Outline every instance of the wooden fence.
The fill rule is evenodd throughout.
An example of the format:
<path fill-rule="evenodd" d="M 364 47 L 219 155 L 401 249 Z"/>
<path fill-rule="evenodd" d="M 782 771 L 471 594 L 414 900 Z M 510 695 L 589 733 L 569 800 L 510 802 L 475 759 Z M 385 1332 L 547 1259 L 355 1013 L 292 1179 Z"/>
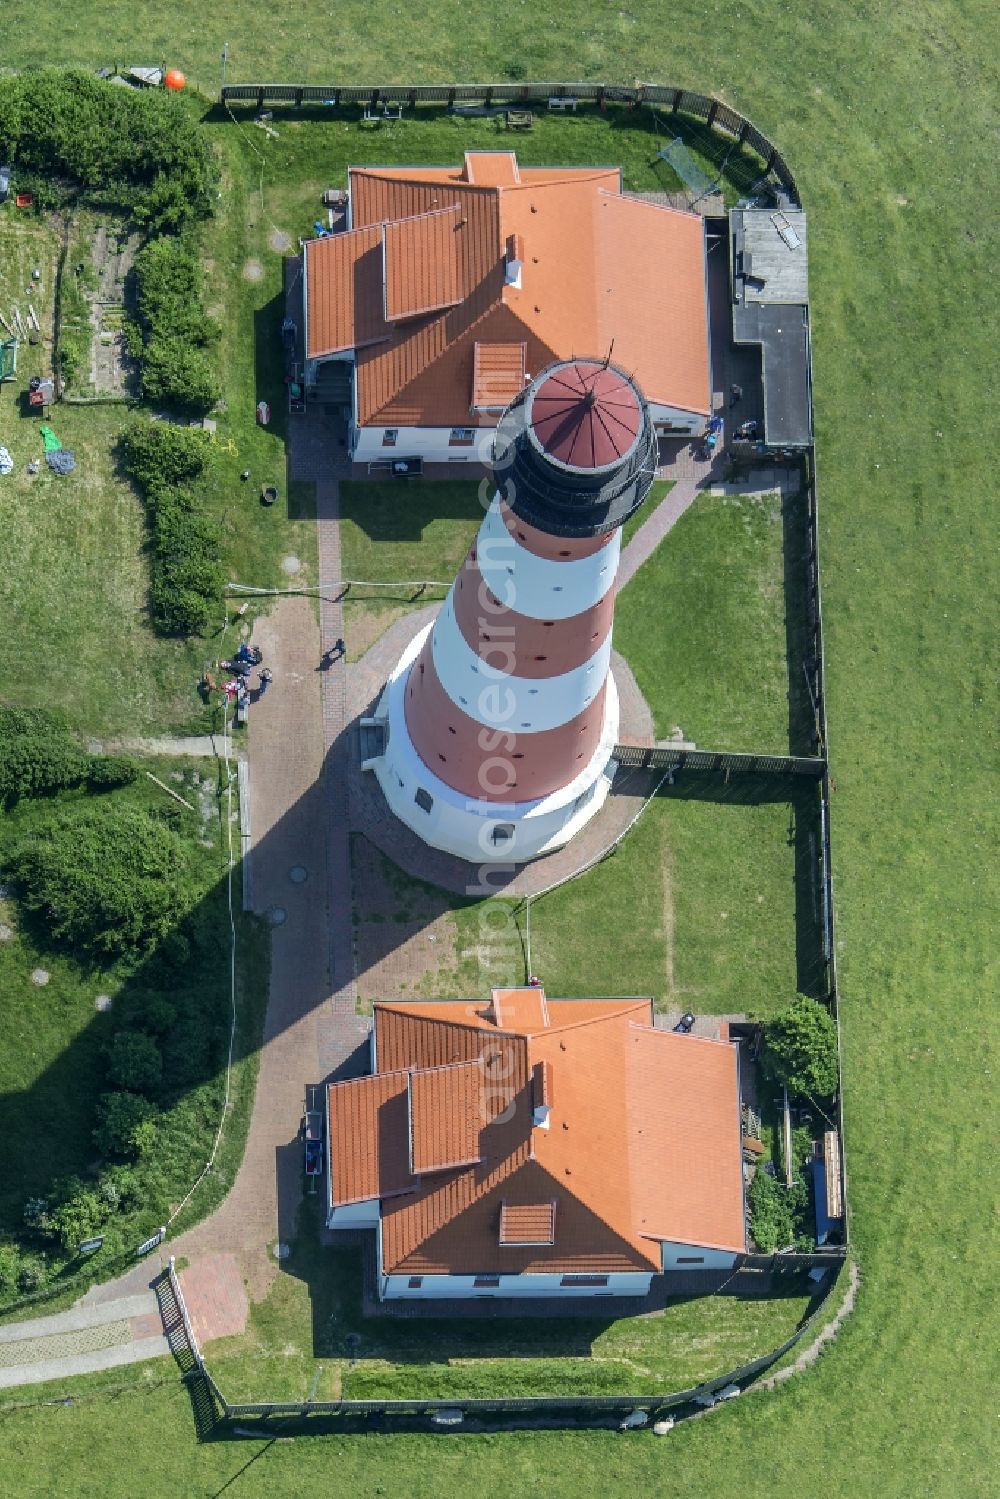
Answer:
<path fill-rule="evenodd" d="M 724 772 L 742 775 L 790 775 L 819 780 L 826 774 L 826 762 L 821 758 L 689 749 L 667 746 L 646 747 L 619 743 L 614 750 L 614 759 L 624 767 L 657 770 L 693 770 L 701 772 Z"/>
<path fill-rule="evenodd" d="M 569 97 L 585 104 L 653 107 L 704 121 L 708 128 L 740 145 L 748 145 L 762 160 L 764 174 L 771 175 L 798 202 L 799 198 L 792 172 L 775 146 L 751 121 L 718 99 L 671 86 L 643 84 L 632 87 L 592 82 L 542 82 L 478 84 L 396 85 L 316 85 L 265 83 L 228 84 L 222 87 L 219 100 L 225 106 L 275 107 L 339 107 L 350 104 L 373 108 L 388 104 L 433 105 L 481 104 L 487 107 L 506 105 L 515 107 Z"/>

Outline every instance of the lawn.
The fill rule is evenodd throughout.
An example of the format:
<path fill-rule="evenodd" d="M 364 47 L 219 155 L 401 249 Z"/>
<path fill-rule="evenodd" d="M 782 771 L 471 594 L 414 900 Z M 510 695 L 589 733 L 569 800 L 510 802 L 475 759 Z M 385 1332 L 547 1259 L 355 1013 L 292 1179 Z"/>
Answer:
<path fill-rule="evenodd" d="M 165 639 L 154 634 L 149 620 L 145 514 L 133 490 L 119 473 L 115 447 L 128 413 L 122 405 L 57 405 L 48 419 L 65 447 L 74 449 L 78 466 L 70 476 L 26 472 L 28 460 L 42 455 L 37 420 L 23 414 L 21 400 L 31 374 L 51 373 L 53 275 L 58 246 L 56 220 L 17 213 L 11 203 L 0 206 L 0 303 L 25 302 L 24 289 L 35 265 L 43 272 L 33 297 L 43 326 L 43 343 L 19 349 L 18 378 L 0 389 L 0 441 L 11 450 L 16 470 L 2 481 L 5 566 L 0 577 L 0 612 L 5 622 L 5 655 L 0 694 L 23 705 L 61 707 L 81 733 L 100 738 L 140 736 L 154 732 L 197 731 L 206 725 L 195 687 L 203 665 L 226 651 L 235 636 L 220 633 L 227 612 L 220 598 L 218 633 L 203 640 Z M 243 162 L 237 151 L 234 171 L 223 159 L 218 215 L 204 230 L 210 305 L 224 327 L 221 360 L 225 403 L 202 503 L 220 522 L 224 560 L 231 579 L 264 587 L 287 582 L 279 563 L 292 554 L 302 563 L 296 579 L 307 585 L 316 580 L 312 486 L 289 485 L 285 476 L 281 372 L 263 346 L 258 359 L 253 339 L 265 292 L 228 273 L 234 259 L 243 264 Z M 273 431 L 257 427 L 253 411 L 262 393 L 277 414 Z M 259 485 L 276 480 L 284 502 L 270 511 L 258 504 Z M 280 317 L 273 308 L 261 336 L 275 348 Z M 280 257 L 270 251 L 274 279 L 280 277 Z M 248 467 L 252 481 L 242 484 L 238 475 Z"/>
<path fill-rule="evenodd" d="M 994 664 L 999 653 L 992 594 L 994 460 L 983 422 L 997 404 L 994 319 L 995 211 L 995 16 L 984 0 L 868 9 L 763 4 L 740 18 L 699 5 L 664 10 L 643 0 L 626 12 L 589 3 L 576 8 L 571 36 L 543 11 L 441 3 L 418 28 L 383 6 L 353 0 L 334 17 L 310 2 L 262 34 L 258 13 L 232 1 L 173 46 L 180 11 L 142 13 L 113 0 L 65 15 L 16 1 L 4 12 L 10 63 L 85 56 L 97 66 L 110 52 L 178 55 L 207 87 L 216 79 L 221 35 L 231 40 L 232 75 L 407 77 L 481 76 L 513 65 L 537 75 L 652 76 L 720 93 L 757 120 L 793 164 L 810 212 L 811 273 L 834 814 L 852 1233 L 864 1276 L 856 1310 L 817 1367 L 770 1394 L 744 1400 L 658 1440 L 596 1433 L 332 1438 L 280 1443 L 198 1444 L 185 1388 L 138 1372 L 75 1384 L 73 1406 L 29 1404 L 5 1420 L 5 1478 L 22 1495 L 212 1494 L 231 1481 L 238 1494 L 298 1495 L 336 1479 L 346 1490 L 427 1496 L 633 1494 L 770 1499 L 782 1492 L 893 1499 L 984 1498 L 995 1489 L 996 1433 L 987 1404 L 998 1366 L 990 1319 L 996 1266 L 991 1103 L 997 1070 L 993 996 L 997 990 Z"/>
<path fill-rule="evenodd" d="M 801 585 L 805 497 L 716 495 L 700 494 L 622 592 L 616 609 L 615 644 L 628 660 L 653 713 L 656 735 L 663 738 L 682 730 L 682 737 L 704 748 L 777 753 L 809 752 L 810 713 L 802 665 L 800 634 L 805 606 Z"/>
<path fill-rule="evenodd" d="M 711 1013 L 772 1014 L 798 990 L 817 993 L 821 986 L 813 854 L 816 810 L 813 788 L 769 782 L 727 786 L 723 778 L 693 776 L 661 791 L 614 855 L 581 878 L 531 902 L 530 965 L 552 995 L 651 995 L 658 1009 L 680 1008 Z M 497 899 L 478 901 L 450 895 L 408 878 L 359 838 L 354 842 L 356 947 L 359 990 L 365 1004 L 379 997 L 457 998 L 484 995 L 491 985 L 525 981 L 527 928 L 523 903 Z M 401 996 L 385 988 L 381 960 L 404 943 L 413 977 Z"/>

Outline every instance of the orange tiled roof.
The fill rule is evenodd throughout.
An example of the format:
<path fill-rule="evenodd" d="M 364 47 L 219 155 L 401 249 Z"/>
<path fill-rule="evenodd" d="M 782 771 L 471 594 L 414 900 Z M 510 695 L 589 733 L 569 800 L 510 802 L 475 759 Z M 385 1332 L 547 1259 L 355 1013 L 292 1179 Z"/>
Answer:
<path fill-rule="evenodd" d="M 514 1246 L 521 1247 L 553 1244 L 555 1235 L 556 1201 L 552 1199 L 546 1203 L 517 1205 L 504 1200 L 501 1205 L 499 1229 L 499 1241 L 502 1246 Z"/>
<path fill-rule="evenodd" d="M 326 247 L 321 257 L 307 253 L 306 266 L 307 325 L 310 331 L 309 357 L 347 351 L 389 337 L 391 331 L 383 317 L 381 232 L 377 226 L 357 229 L 316 242 Z"/>
<path fill-rule="evenodd" d="M 328 1089 L 328 1129 L 331 1199 L 337 1206 L 413 1189 L 407 1146 L 407 1073 L 398 1072 L 370 1076 L 342 1083 Z"/>
<path fill-rule="evenodd" d="M 502 411 L 525 384 L 526 343 L 486 343 L 475 341 L 474 348 L 472 408 L 482 411 Z"/>
<path fill-rule="evenodd" d="M 483 1064 L 478 1059 L 414 1071 L 409 1074 L 409 1150 L 412 1174 L 416 1175 L 474 1164 L 480 1161 L 480 1132 L 485 1122 L 480 1106 L 483 1089 Z"/>
<path fill-rule="evenodd" d="M 545 1000 L 541 989 L 496 991 L 492 1002 L 377 1004 L 374 1012 L 378 1067 L 408 1077 L 413 1116 L 378 1119 L 379 1140 L 372 1144 L 372 1116 L 359 1109 L 353 1140 L 331 1134 L 331 1167 L 335 1184 L 354 1174 L 358 1190 L 384 1180 L 381 1209 L 383 1268 L 388 1273 L 494 1273 L 548 1270 L 566 1274 L 660 1269 L 659 1238 L 736 1250 L 745 1248 L 736 1052 L 731 1045 L 652 1031 L 649 1000 Z M 408 1157 L 410 1131 L 417 1142 L 410 1192 L 402 1195 L 392 1167 Z M 540 1238 L 539 1213 L 544 1204 L 553 1204 L 548 1237 Z M 547 1128 L 536 1123 L 535 1108 L 545 1100 L 550 1109 Z M 344 1113 L 332 1100 L 342 1085 L 331 1086 L 331 1121 Z M 387 1077 L 387 1106 L 397 1098 L 397 1083 Z M 471 1165 L 444 1165 L 474 1151 Z M 422 1116 L 432 1106 L 441 1109 L 436 1121 Z M 363 1159 L 366 1139 L 377 1160 Z"/>
<path fill-rule="evenodd" d="M 385 318 L 391 321 L 409 318 L 455 305 L 459 300 L 459 270 L 456 238 L 460 225 L 460 210 L 456 204 L 450 207 L 387 223 L 383 227 Z"/>
<path fill-rule="evenodd" d="M 383 292 L 357 276 L 352 258 L 334 248 L 341 235 L 306 243 L 309 358 L 340 347 L 347 320 L 370 333 L 356 359 L 359 421 L 364 425 L 493 425 L 489 409 L 476 405 L 476 346 L 523 346 L 527 377 L 555 359 L 605 350 L 614 338 L 616 360 L 632 370 L 649 400 L 707 414 L 710 402 L 703 220 L 697 215 L 622 197 L 618 169 L 519 167 L 510 153 L 468 153 L 462 168 L 354 168 L 350 174 L 353 232 L 454 210 L 459 213 L 453 236 L 454 262 L 435 272 L 458 299 L 441 311 L 411 315 L 385 332 L 384 319 L 363 311 L 361 303 Z M 416 253 L 395 258 L 393 305 L 428 308 L 427 269 Z M 521 241 L 523 263 L 520 288 L 506 282 L 504 270 L 509 238 Z M 399 245 L 418 245 L 429 231 L 400 230 Z"/>

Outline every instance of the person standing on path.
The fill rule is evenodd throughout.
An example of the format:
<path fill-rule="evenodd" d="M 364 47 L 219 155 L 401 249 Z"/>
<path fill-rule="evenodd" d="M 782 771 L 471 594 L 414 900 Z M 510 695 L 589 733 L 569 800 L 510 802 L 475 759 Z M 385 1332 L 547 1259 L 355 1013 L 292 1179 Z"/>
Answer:
<path fill-rule="evenodd" d="M 736 383 L 730 385 L 730 400 L 729 404 L 731 408 L 735 407 L 742 399 L 743 395 L 742 387 Z"/>

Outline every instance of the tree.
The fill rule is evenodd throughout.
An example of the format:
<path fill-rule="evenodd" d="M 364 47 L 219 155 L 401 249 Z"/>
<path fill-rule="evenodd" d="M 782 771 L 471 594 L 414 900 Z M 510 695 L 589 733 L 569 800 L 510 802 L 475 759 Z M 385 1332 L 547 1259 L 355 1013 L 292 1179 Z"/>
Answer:
<path fill-rule="evenodd" d="M 137 1031 L 122 1031 L 114 1036 L 109 1052 L 109 1074 L 112 1081 L 123 1089 L 143 1093 L 150 1093 L 159 1085 L 162 1075 L 162 1059 L 159 1048 L 153 1038 Z"/>
<path fill-rule="evenodd" d="M 108 1207 L 97 1191 L 76 1179 L 71 1179 L 61 1187 L 60 1194 L 64 1199 L 51 1215 L 51 1230 L 58 1239 L 63 1250 L 69 1252 L 77 1250 L 81 1242 L 97 1234 L 108 1219 Z"/>
<path fill-rule="evenodd" d="M 834 1019 L 820 1003 L 808 996 L 798 995 L 785 1009 L 764 1025 L 764 1047 L 762 1061 L 765 1071 L 777 1082 L 787 1087 L 790 1094 L 827 1099 L 836 1093 L 839 1083 L 837 1031 Z"/>
<path fill-rule="evenodd" d="M 143 953 L 164 937 L 179 917 L 187 854 L 179 837 L 162 822 L 139 810 L 101 803 L 94 806 L 69 809 L 34 828 L 31 836 L 15 848 L 12 861 L 24 904 L 44 919 L 52 936 L 99 956 Z"/>
<path fill-rule="evenodd" d="M 102 1152 L 126 1157 L 139 1155 L 142 1144 L 147 1143 L 148 1132 L 142 1134 L 142 1126 L 153 1120 L 156 1111 L 150 1101 L 136 1094 L 122 1091 L 102 1095 L 97 1110 L 98 1123 L 94 1131 L 94 1139 Z"/>

